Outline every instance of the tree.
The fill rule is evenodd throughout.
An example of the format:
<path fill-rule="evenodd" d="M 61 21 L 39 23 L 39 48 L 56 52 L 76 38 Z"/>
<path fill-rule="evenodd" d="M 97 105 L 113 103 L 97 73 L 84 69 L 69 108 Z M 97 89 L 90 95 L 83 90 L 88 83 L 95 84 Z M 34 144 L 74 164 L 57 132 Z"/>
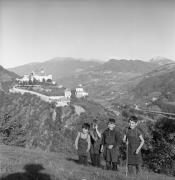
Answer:
<path fill-rule="evenodd" d="M 47 81 L 45 82 L 51 83 L 53 81 L 51 79 L 47 79 Z"/>
<path fill-rule="evenodd" d="M 39 83 L 39 81 L 35 78 L 33 78 L 33 84 L 35 85 Z"/>
<path fill-rule="evenodd" d="M 146 165 L 151 169 L 158 173 L 162 172 L 170 174 L 174 174 L 173 163 L 174 165 L 175 153 L 175 121 L 167 118 L 163 118 L 159 120 L 154 124 L 152 123 L 149 124 L 149 129 L 151 133 L 150 135 L 149 142 L 146 144 L 149 144 L 150 148 L 149 149 L 144 151 L 144 160 Z"/>

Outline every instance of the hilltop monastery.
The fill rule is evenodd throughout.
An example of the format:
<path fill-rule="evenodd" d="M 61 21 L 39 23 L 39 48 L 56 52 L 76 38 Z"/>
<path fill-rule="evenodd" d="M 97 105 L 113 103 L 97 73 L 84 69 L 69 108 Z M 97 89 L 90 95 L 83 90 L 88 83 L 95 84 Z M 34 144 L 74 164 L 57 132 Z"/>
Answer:
<path fill-rule="evenodd" d="M 66 106 L 70 104 L 71 97 L 72 95 L 72 91 L 66 88 L 63 88 L 63 86 L 56 86 L 56 83 L 57 82 L 53 81 L 52 75 L 46 75 L 46 74 L 43 69 L 41 72 L 37 74 L 33 72 L 32 73 L 28 75 L 24 75 L 23 77 L 19 78 L 16 79 L 17 83 L 18 84 L 9 91 L 15 93 L 20 93 L 22 94 L 27 93 L 34 94 L 38 96 L 42 99 L 49 102 L 55 102 L 56 104 L 56 106 Z M 24 89 L 26 87 L 32 86 L 37 86 L 39 89 L 42 84 L 46 83 L 47 82 L 55 87 L 55 85 L 57 90 L 57 95 L 51 96 L 47 96 L 41 93 L 30 90 Z M 81 84 L 79 84 L 79 85 L 75 90 L 75 94 L 74 94 L 76 98 L 83 98 L 88 96 L 88 93 L 84 91 L 84 90 Z M 41 84 L 37 85 L 37 84 L 35 85 L 35 82 L 39 82 Z M 32 81 L 32 85 L 30 84 Z M 46 90 L 48 90 L 47 88 Z"/>

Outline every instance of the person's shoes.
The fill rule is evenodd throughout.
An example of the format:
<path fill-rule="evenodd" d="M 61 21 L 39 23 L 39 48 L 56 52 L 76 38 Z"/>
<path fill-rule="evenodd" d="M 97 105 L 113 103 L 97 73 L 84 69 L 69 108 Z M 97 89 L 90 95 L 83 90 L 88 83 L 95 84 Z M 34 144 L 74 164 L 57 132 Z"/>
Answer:
<path fill-rule="evenodd" d="M 111 170 L 112 169 L 111 166 L 106 166 L 106 170 Z"/>
<path fill-rule="evenodd" d="M 112 170 L 114 171 L 118 171 L 118 168 L 117 167 L 113 167 Z"/>
<path fill-rule="evenodd" d="M 101 164 L 97 164 L 96 167 L 101 168 L 103 166 Z"/>
<path fill-rule="evenodd" d="M 112 168 L 113 171 L 118 171 L 117 163 L 112 163 L 113 167 Z"/>

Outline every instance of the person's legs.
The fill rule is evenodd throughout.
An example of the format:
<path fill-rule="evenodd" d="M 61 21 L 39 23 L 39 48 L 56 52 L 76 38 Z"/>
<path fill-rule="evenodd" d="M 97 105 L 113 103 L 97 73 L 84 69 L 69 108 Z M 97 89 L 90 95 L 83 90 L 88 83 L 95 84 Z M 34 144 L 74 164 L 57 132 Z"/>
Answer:
<path fill-rule="evenodd" d="M 117 171 L 118 170 L 117 163 L 118 162 L 112 162 L 112 170 Z"/>
<path fill-rule="evenodd" d="M 86 167 L 88 164 L 88 157 L 87 156 L 83 156 L 83 163 Z"/>
<path fill-rule="evenodd" d="M 94 154 L 94 166 L 98 166 L 98 154 Z"/>
<path fill-rule="evenodd" d="M 106 161 L 106 169 L 109 170 L 111 169 L 111 162 L 110 161 Z"/>
<path fill-rule="evenodd" d="M 96 166 L 99 167 L 100 167 L 100 154 L 96 154 Z"/>
<path fill-rule="evenodd" d="M 128 164 L 128 173 L 129 175 L 133 175 L 134 174 L 133 165 L 132 164 Z"/>
<path fill-rule="evenodd" d="M 92 165 L 95 166 L 95 154 L 90 154 L 91 160 Z"/>
<path fill-rule="evenodd" d="M 140 165 L 139 164 L 135 166 L 136 168 L 136 174 L 140 174 L 139 173 L 141 169 Z"/>
<path fill-rule="evenodd" d="M 79 164 L 83 164 L 83 156 L 81 155 L 79 155 Z"/>

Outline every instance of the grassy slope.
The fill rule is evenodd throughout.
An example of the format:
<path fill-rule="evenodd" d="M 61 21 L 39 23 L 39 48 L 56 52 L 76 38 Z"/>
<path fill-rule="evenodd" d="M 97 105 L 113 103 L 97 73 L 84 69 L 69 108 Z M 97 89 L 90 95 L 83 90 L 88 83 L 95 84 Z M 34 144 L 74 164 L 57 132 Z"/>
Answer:
<path fill-rule="evenodd" d="M 125 177 L 124 168 L 120 166 L 120 170 L 117 174 L 116 172 L 103 170 L 99 168 L 86 167 L 76 164 L 76 157 L 67 157 L 63 154 L 49 153 L 42 152 L 38 150 L 30 150 L 24 149 L 17 147 L 13 147 L 2 145 L 0 145 L 0 180 L 13 180 L 11 179 L 30 180 L 34 179 L 39 180 L 84 180 L 125 180 L 133 179 L 144 180 L 172 180 L 175 178 L 162 175 L 152 173 L 144 172 L 136 178 Z"/>

